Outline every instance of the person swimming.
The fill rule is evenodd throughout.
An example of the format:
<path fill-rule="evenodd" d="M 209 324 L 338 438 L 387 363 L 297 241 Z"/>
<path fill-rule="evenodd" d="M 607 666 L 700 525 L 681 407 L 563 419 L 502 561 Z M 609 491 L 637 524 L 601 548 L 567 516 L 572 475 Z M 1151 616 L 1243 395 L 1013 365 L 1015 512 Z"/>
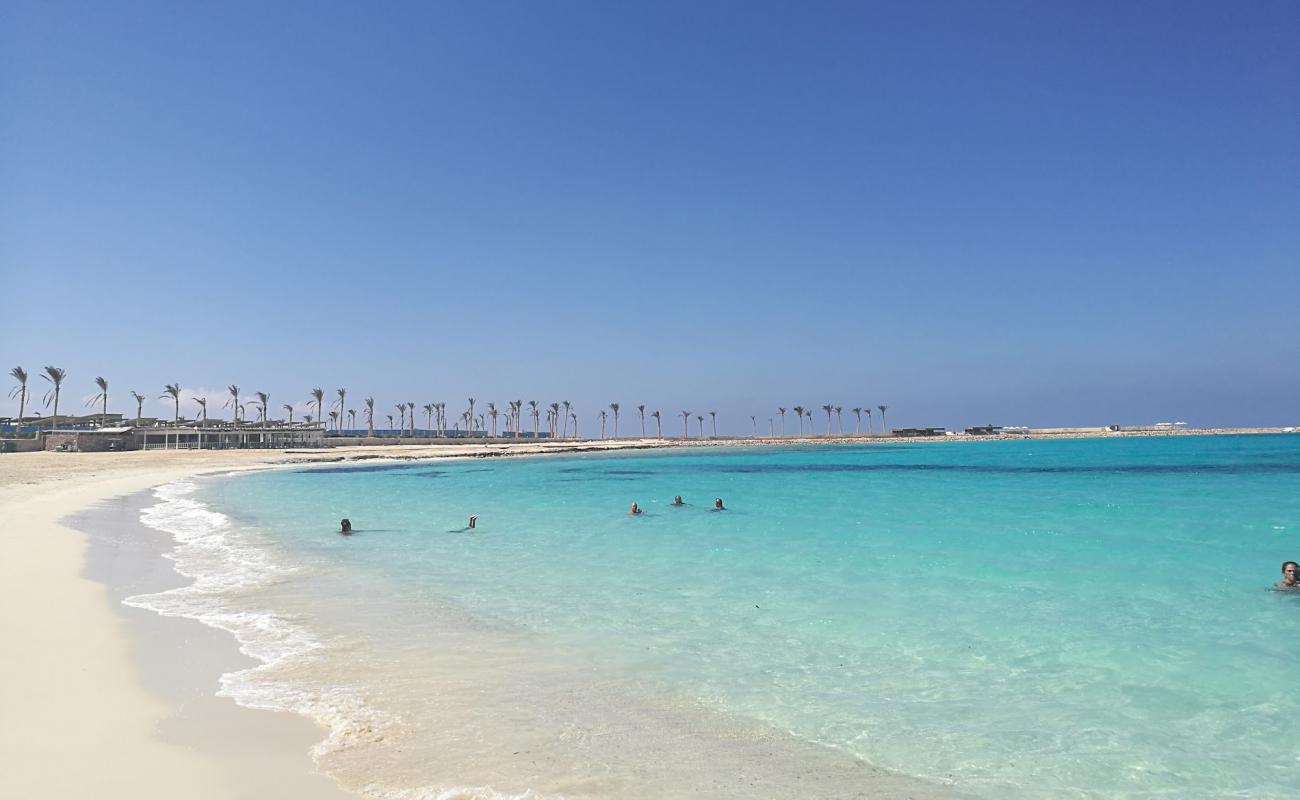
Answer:
<path fill-rule="evenodd" d="M 468 519 L 467 529 L 472 530 L 476 528 L 476 522 L 478 518 L 478 515 L 470 515 Z"/>
<path fill-rule="evenodd" d="M 340 534 L 345 536 L 352 535 L 352 525 L 349 518 L 342 518 L 340 524 Z"/>
<path fill-rule="evenodd" d="M 721 511 L 726 510 L 722 498 L 719 497 L 715 499 L 714 506 L 714 511 Z"/>
<path fill-rule="evenodd" d="M 628 513 L 633 516 L 642 514 L 643 513 L 636 502 L 632 502 Z"/>
<path fill-rule="evenodd" d="M 1300 591 L 1300 564 L 1294 561 L 1286 561 L 1282 565 L 1283 580 L 1274 584 L 1273 589 L 1281 591 Z"/>
<path fill-rule="evenodd" d="M 676 495 L 671 505 L 680 507 L 685 505 L 685 504 L 681 495 Z"/>

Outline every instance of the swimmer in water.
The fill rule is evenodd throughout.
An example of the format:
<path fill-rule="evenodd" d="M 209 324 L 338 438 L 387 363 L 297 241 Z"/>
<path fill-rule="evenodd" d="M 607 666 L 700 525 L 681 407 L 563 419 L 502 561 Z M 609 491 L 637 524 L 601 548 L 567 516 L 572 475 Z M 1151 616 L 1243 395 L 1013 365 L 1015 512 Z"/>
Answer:
<path fill-rule="evenodd" d="M 721 511 L 726 510 L 722 498 L 715 498 L 714 508 L 713 510 L 717 511 Z"/>
<path fill-rule="evenodd" d="M 685 504 L 683 500 L 681 495 L 676 495 L 672 503 L 673 506 L 684 506 Z"/>
<path fill-rule="evenodd" d="M 1275 584 L 1273 588 L 1280 591 L 1300 591 L 1300 564 L 1294 561 L 1287 561 L 1282 564 L 1282 569 L 1283 579 Z"/>
<path fill-rule="evenodd" d="M 343 518 L 340 523 L 340 534 L 347 536 L 352 534 L 352 524 L 348 518 Z"/>
<path fill-rule="evenodd" d="M 476 521 L 479 515 L 470 515 L 468 519 L 467 530 L 472 530 L 476 528 Z"/>
<path fill-rule="evenodd" d="M 636 502 L 632 502 L 630 506 L 629 515 L 639 515 L 643 513 Z"/>

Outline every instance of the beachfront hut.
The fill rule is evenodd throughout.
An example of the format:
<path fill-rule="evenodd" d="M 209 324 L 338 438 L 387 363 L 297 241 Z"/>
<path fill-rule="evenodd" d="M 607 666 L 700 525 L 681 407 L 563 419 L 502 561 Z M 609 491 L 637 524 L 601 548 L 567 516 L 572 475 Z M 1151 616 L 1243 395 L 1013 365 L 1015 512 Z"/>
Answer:
<path fill-rule="evenodd" d="M 166 425 L 155 427 L 133 429 L 138 449 L 230 449 L 315 447 L 323 445 L 324 425 L 317 423 L 307 425 L 221 425 L 217 426 L 187 425 Z"/>

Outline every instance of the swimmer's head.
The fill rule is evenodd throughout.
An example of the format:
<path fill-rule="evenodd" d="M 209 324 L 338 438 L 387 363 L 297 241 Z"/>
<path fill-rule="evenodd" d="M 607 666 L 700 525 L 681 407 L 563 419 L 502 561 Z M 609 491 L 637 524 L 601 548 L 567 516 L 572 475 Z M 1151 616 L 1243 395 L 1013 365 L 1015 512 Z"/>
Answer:
<path fill-rule="evenodd" d="M 1294 561 L 1288 561 L 1283 563 L 1281 568 L 1284 580 L 1290 583 L 1300 582 L 1300 564 Z"/>

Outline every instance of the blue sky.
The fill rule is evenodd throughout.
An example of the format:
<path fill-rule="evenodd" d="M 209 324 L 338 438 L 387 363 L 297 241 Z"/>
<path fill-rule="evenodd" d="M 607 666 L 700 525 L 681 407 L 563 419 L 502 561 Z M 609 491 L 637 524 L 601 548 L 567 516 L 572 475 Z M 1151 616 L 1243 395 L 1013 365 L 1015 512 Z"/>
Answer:
<path fill-rule="evenodd" d="M 98 374 L 123 401 L 131 388 L 156 397 L 165 382 L 220 393 L 229 382 L 299 404 L 314 385 L 393 403 L 445 401 L 454 417 L 466 400 L 572 400 L 586 421 L 608 402 L 719 414 L 719 430 L 744 433 L 782 406 L 889 404 L 891 424 L 1095 424 L 1186 420 L 1194 424 L 1294 424 L 1300 421 L 1300 11 L 1298 3 L 737 3 L 223 4 L 0 3 L 0 364 L 66 367 L 72 397 L 92 396 Z"/>

